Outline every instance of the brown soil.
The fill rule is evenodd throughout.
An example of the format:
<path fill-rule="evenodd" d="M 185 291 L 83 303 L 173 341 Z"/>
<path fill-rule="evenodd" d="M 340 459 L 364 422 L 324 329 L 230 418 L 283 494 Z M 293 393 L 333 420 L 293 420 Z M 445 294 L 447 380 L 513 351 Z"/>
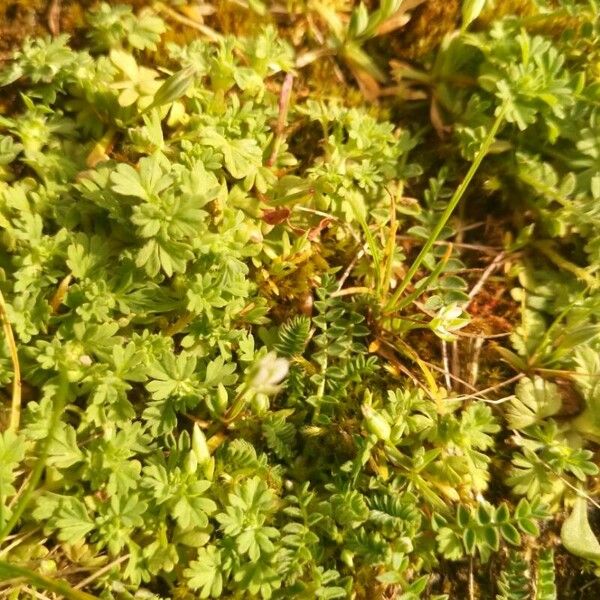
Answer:
<path fill-rule="evenodd" d="M 25 38 L 37 36 L 51 36 L 54 22 L 59 32 L 73 35 L 83 26 L 85 11 L 98 4 L 97 0 L 0 0 L 0 58 L 7 58 L 15 47 L 19 47 Z M 147 6 L 152 3 L 147 0 L 121 0 L 117 2 L 108 2 L 112 4 L 128 4 L 138 7 Z"/>

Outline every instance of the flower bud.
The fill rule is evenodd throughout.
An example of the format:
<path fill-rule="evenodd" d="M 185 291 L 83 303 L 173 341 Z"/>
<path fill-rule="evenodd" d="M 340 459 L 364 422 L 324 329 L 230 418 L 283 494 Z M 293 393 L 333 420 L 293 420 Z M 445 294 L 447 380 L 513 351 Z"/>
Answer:
<path fill-rule="evenodd" d="M 228 393 L 225 387 L 222 383 L 219 383 L 217 389 L 217 399 L 216 406 L 219 412 L 224 412 L 227 407 L 229 402 Z"/>
<path fill-rule="evenodd" d="M 210 460 L 205 463 L 202 467 L 202 472 L 204 476 L 207 480 L 212 481 L 214 476 L 215 465 L 215 461 L 214 457 L 211 457 Z"/>
<path fill-rule="evenodd" d="M 210 453 L 204 432 L 200 428 L 196 422 L 193 427 L 192 438 L 192 451 L 199 465 L 204 465 L 211 459 Z"/>
<path fill-rule="evenodd" d="M 188 474 L 192 474 L 196 473 L 198 466 L 198 461 L 194 452 L 190 451 L 187 455 L 184 460 L 184 471 Z"/>
<path fill-rule="evenodd" d="M 364 404 L 361 408 L 365 421 L 366 429 L 380 440 L 385 441 L 389 440 L 391 433 L 391 427 L 384 417 L 379 414 L 368 404 Z"/>
<path fill-rule="evenodd" d="M 85 354 L 80 356 L 79 361 L 83 366 L 91 366 L 93 361 L 92 362 L 92 358 L 89 355 Z"/>
<path fill-rule="evenodd" d="M 264 415 L 268 410 L 270 405 L 269 398 L 266 394 L 262 393 L 258 393 L 253 396 L 251 403 L 252 410 L 258 415 Z"/>
<path fill-rule="evenodd" d="M 355 554 L 347 549 L 344 549 L 342 552 L 340 557 L 342 561 L 343 562 L 350 568 L 354 568 L 354 563 L 353 559 Z"/>

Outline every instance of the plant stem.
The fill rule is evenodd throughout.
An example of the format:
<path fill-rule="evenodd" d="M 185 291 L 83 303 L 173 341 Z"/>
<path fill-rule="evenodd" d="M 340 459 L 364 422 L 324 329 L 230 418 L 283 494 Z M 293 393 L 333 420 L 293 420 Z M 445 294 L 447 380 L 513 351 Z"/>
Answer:
<path fill-rule="evenodd" d="M 363 230 L 373 261 L 375 284 L 375 288 L 378 289 L 382 280 L 381 265 L 382 263 L 377 243 L 366 221 L 365 217 L 359 207 L 357 206 L 355 201 L 351 199 L 350 201 L 355 217 Z"/>
<path fill-rule="evenodd" d="M 21 401 L 21 380 L 20 367 L 15 339 L 12 329 L 6 310 L 6 304 L 2 293 L 0 290 L 0 317 L 13 368 L 13 378 L 10 420 L 8 430 L 15 432 L 19 429 Z"/>
<path fill-rule="evenodd" d="M 566 259 L 553 249 L 551 242 L 547 240 L 540 240 L 538 241 L 534 241 L 532 245 L 543 254 L 558 267 L 563 269 L 573 274 L 580 280 L 585 282 L 593 290 L 597 288 L 599 283 L 595 277 L 583 268 L 571 262 Z"/>
<path fill-rule="evenodd" d="M 59 374 L 59 380 L 58 389 L 56 393 L 46 437 L 39 444 L 39 455 L 31 473 L 29 481 L 20 497 L 18 498 L 11 516 L 0 532 L 0 545 L 10 533 L 27 507 L 32 496 L 43 473 L 51 441 L 57 424 L 66 402 L 68 389 L 68 379 L 65 371 L 62 368 Z"/>
<path fill-rule="evenodd" d="M 28 583 L 34 586 L 59 595 L 69 600 L 97 600 L 97 597 L 73 588 L 66 582 L 62 580 L 54 579 L 44 576 L 24 567 L 13 565 L 7 562 L 0 560 L 0 580 L 4 580 L 12 578 L 22 578 L 26 579 Z"/>
<path fill-rule="evenodd" d="M 395 305 L 410 283 L 412 279 L 420 267 L 427 254 L 437 240 L 444 227 L 461 199 L 482 162 L 495 138 L 497 132 L 504 119 L 507 108 L 506 103 L 502 107 L 496 118 L 481 147 L 463 180 L 454 193 L 436 225 L 413 263 L 409 269 L 392 297 L 385 308 L 385 312 L 390 312 L 394 310 Z"/>
<path fill-rule="evenodd" d="M 422 284 L 405 297 L 396 305 L 395 310 L 401 310 L 416 300 L 433 284 L 434 284 L 440 274 L 447 263 L 452 253 L 453 247 L 453 243 L 448 243 L 447 250 L 436 266 L 424 280 Z"/>
<path fill-rule="evenodd" d="M 383 275 L 383 279 L 380 286 L 377 291 L 382 301 L 386 299 L 390 286 L 393 264 L 394 255 L 396 246 L 396 238 L 398 227 L 398 223 L 396 211 L 396 199 L 394 195 L 390 193 L 391 206 L 390 207 L 391 214 L 390 219 L 390 229 L 389 234 L 385 248 Z M 399 186 L 397 192 L 397 198 L 402 199 L 404 188 L 404 183 L 399 181 Z M 404 155 L 402 162 L 403 167 L 406 160 Z"/>

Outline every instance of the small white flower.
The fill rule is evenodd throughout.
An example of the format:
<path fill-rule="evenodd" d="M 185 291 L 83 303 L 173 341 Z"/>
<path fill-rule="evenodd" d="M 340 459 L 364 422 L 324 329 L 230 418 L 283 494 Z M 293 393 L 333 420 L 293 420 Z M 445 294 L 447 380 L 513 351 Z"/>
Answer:
<path fill-rule="evenodd" d="M 269 352 L 255 365 L 253 378 L 252 376 L 249 386 L 255 393 L 272 394 L 276 393 L 280 389 L 280 384 L 287 375 L 289 368 L 289 363 L 285 358 L 277 357 L 276 352 Z"/>
<path fill-rule="evenodd" d="M 92 358 L 88 355 L 83 354 L 79 358 L 79 362 L 84 366 L 91 366 L 93 361 L 92 362 Z"/>
<path fill-rule="evenodd" d="M 467 313 L 464 313 L 461 307 L 455 303 L 440 308 L 437 314 L 430 323 L 429 327 L 437 336 L 446 341 L 453 341 L 456 337 L 453 332 L 461 329 L 469 323 L 470 319 Z"/>

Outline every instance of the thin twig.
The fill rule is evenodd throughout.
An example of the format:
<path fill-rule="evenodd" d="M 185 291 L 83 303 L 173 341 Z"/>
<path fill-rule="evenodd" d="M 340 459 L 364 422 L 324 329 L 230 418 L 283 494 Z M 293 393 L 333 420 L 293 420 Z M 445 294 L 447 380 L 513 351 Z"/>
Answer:
<path fill-rule="evenodd" d="M 55 579 L 45 576 L 25 567 L 8 563 L 4 561 L 0 560 L 0 579 L 5 580 L 11 578 L 23 578 L 32 585 L 54 593 L 68 600 L 98 600 L 96 597 L 73 588 L 66 581 Z"/>
<path fill-rule="evenodd" d="M 23 491 L 27 487 L 29 479 L 29 474 L 25 477 L 24 477 L 16 493 L 8 503 L 8 507 L 11 511 L 13 507 L 17 502 Z M 20 477 L 24 472 L 25 474 L 25 469 L 19 470 L 15 472 L 15 477 Z M 5 551 L 1 551 L 0 554 L 1 554 Z"/>
<path fill-rule="evenodd" d="M 458 342 L 457 338 L 451 342 L 452 353 L 451 354 L 452 358 L 451 359 L 451 374 L 458 378 L 461 374 L 460 361 L 460 355 Z"/>
<path fill-rule="evenodd" d="M 402 197 L 404 188 L 403 182 L 400 182 L 396 194 L 392 194 L 387 187 L 385 188 L 390 198 L 390 228 L 387 241 L 385 245 L 385 250 L 383 276 L 379 293 L 382 300 L 386 300 L 391 285 L 393 265 L 397 239 L 398 223 L 396 207 L 396 197 Z M 401 162 L 404 166 L 406 154 Z"/>
<path fill-rule="evenodd" d="M 454 381 L 463 385 L 470 388 L 476 395 L 477 389 L 471 386 L 464 380 L 458 376 L 453 375 L 450 371 L 449 377 Z M 436 371 L 441 373 L 445 373 L 444 369 L 438 365 L 434 363 L 421 359 L 424 364 L 430 368 Z"/>
<path fill-rule="evenodd" d="M 330 294 L 330 297 L 333 298 L 339 297 L 356 294 L 374 294 L 374 289 L 362 286 L 358 287 L 351 287 L 339 290 L 336 291 Z"/>
<path fill-rule="evenodd" d="M 504 260 L 506 256 L 506 252 L 503 251 L 499 253 L 483 272 L 480 278 L 468 294 L 470 299 L 473 300 L 481 290 L 487 281 L 494 271 Z"/>
<path fill-rule="evenodd" d="M 337 292 L 338 292 L 342 289 L 343 285 L 349 276 L 357 262 L 365 253 L 367 245 L 365 244 L 356 254 L 345 270 L 340 279 L 338 283 Z"/>
<path fill-rule="evenodd" d="M 479 397 L 475 394 L 468 396 L 462 396 L 456 397 L 456 401 L 457 400 L 463 401 L 470 398 L 474 398 L 481 402 L 488 404 L 495 405 L 499 405 L 508 402 L 514 398 L 514 394 L 502 397 L 498 399 L 493 400 L 488 398 L 483 397 Z"/>
<path fill-rule="evenodd" d="M 201 32 L 210 40 L 214 42 L 218 42 L 222 39 L 221 35 L 212 29 L 198 22 L 183 15 L 177 11 L 167 6 L 161 2 L 155 2 L 152 6 L 153 9 L 164 14 L 173 20 L 187 26 L 195 29 Z"/>
<path fill-rule="evenodd" d="M 581 587 L 580 587 L 578 591 L 582 594 L 580 594 L 580 599 L 584 599 L 583 593 L 586 589 L 594 585 L 596 585 L 600 584 L 600 579 L 596 578 L 595 578 L 585 584 Z"/>
<path fill-rule="evenodd" d="M 519 374 L 505 381 L 490 387 L 486 388 L 475 393 L 470 395 L 466 395 L 461 397 L 463 399 L 467 399 L 476 397 L 484 395 L 516 382 L 525 376 L 524 372 Z"/>
<path fill-rule="evenodd" d="M 407 367 L 400 362 L 395 356 L 396 348 L 394 345 L 384 338 L 378 338 L 379 341 L 389 349 L 387 351 L 382 348 L 377 349 L 375 352 L 389 361 L 393 366 L 406 375 L 419 387 L 423 390 L 426 395 L 432 399 L 435 399 L 428 387 Z"/>
<path fill-rule="evenodd" d="M 540 367 L 536 367 L 531 369 L 537 373 L 542 373 L 552 375 L 564 376 L 566 377 L 583 376 L 593 378 L 595 379 L 600 378 L 600 373 L 596 373 L 580 371 L 569 370 L 563 369 L 549 369 Z"/>
<path fill-rule="evenodd" d="M 571 483 L 552 468 L 550 464 L 541 459 L 539 459 L 542 464 L 547 468 L 556 476 L 566 485 L 570 488 L 577 493 L 577 495 L 585 499 L 591 503 L 594 507 L 600 509 L 600 503 L 599 503 L 587 493 Z"/>
<path fill-rule="evenodd" d="M 308 51 L 298 56 L 295 62 L 295 67 L 300 69 L 320 58 L 331 55 L 332 50 L 325 48 L 320 48 Z"/>
<path fill-rule="evenodd" d="M 266 164 L 270 167 L 274 164 L 282 142 L 284 138 L 285 129 L 287 122 L 287 118 L 293 83 L 293 73 L 287 73 L 281 88 L 279 100 L 279 107 L 278 119 L 273 144 L 272 152 Z"/>
<path fill-rule="evenodd" d="M 14 536 L 7 536 L 6 540 L 13 538 L 11 543 L 9 544 L 0 551 L 0 557 L 4 556 L 9 554 L 10 550 L 18 546 L 23 543 L 23 542 L 37 531 L 37 527 L 28 531 L 27 533 L 19 535 L 15 534 Z"/>
<path fill-rule="evenodd" d="M 2 326 L 8 347 L 13 369 L 13 380 L 10 419 L 8 430 L 15 432 L 18 430 L 20 421 L 21 399 L 21 374 L 16 343 L 13 333 L 12 327 L 8 318 L 4 296 L 0 290 L 0 319 L 2 322 Z"/>
<path fill-rule="evenodd" d="M 302 212 L 306 212 L 331 219 L 333 221 L 339 222 L 338 218 L 331 214 L 304 206 L 298 205 L 294 205 L 293 210 L 301 211 Z"/>
<path fill-rule="evenodd" d="M 452 242 L 454 246 L 459 249 L 463 249 L 479 251 L 486 254 L 497 254 L 498 251 L 502 250 L 502 246 L 497 246 L 458 242 Z M 412 236 L 397 236 L 397 240 L 414 242 L 415 238 Z M 442 241 L 437 241 L 432 245 L 437 246 L 445 246 L 450 243 L 447 239 Z"/>
<path fill-rule="evenodd" d="M 442 357 L 444 370 L 444 376 L 447 389 L 450 390 L 452 389 L 451 376 L 449 365 L 447 342 L 445 340 L 441 340 L 442 353 Z"/>
<path fill-rule="evenodd" d="M 47 12 L 47 16 L 48 28 L 54 37 L 58 36 L 60 33 L 60 31 L 61 0 L 51 0 L 49 4 Z"/>
<path fill-rule="evenodd" d="M 305 212 L 326 218 L 330 219 L 332 221 L 337 223 L 341 226 L 345 227 L 346 231 L 353 237 L 357 244 L 362 244 L 362 241 L 358 235 L 352 227 L 348 226 L 346 222 L 341 222 L 340 219 L 328 213 L 307 207 L 296 204 L 293 206 L 292 210 L 296 211 Z"/>
<path fill-rule="evenodd" d="M 49 598 L 50 597 L 43 594 L 32 588 L 26 586 L 26 587 L 23 588 L 23 591 L 40 600 L 52 600 Z"/>
<path fill-rule="evenodd" d="M 484 337 L 480 337 L 475 339 L 473 345 L 474 347 L 468 371 L 470 379 L 470 383 L 474 386 L 476 385 L 479 373 L 479 359 L 484 341 Z"/>
<path fill-rule="evenodd" d="M 473 559 L 471 556 L 469 566 L 468 591 L 469 589 L 469 600 L 475 600 L 475 589 L 474 574 L 473 563 Z"/>
<path fill-rule="evenodd" d="M 109 571 L 114 567 L 119 565 L 130 557 L 130 554 L 127 554 L 116 559 L 91 574 L 91 575 L 74 586 L 74 589 L 81 589 L 88 585 Z"/>
<path fill-rule="evenodd" d="M 475 333 L 470 333 L 463 331 L 454 331 L 453 334 L 458 337 L 479 339 L 480 338 L 485 340 L 494 339 L 498 339 L 507 337 L 511 335 L 511 333 L 507 332 L 495 334 L 483 335 Z"/>

